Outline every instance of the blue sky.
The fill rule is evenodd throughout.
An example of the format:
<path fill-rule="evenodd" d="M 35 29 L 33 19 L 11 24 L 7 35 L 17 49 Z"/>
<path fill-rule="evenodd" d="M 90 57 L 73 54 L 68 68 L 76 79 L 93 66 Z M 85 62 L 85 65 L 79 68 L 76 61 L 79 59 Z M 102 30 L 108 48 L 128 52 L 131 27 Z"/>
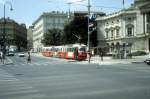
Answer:
<path fill-rule="evenodd" d="M 3 3 L 7 1 L 11 2 L 14 10 L 12 11 L 9 10 L 10 6 L 9 4 L 5 3 L 6 5 L 6 17 L 9 17 L 13 19 L 19 23 L 24 23 L 28 26 L 33 24 L 32 23 L 44 12 L 57 11 L 68 11 L 69 8 L 67 3 L 70 2 L 76 2 L 76 3 L 71 4 L 71 8 L 70 6 L 71 11 L 79 11 L 79 10 L 83 11 L 87 11 L 87 7 L 82 5 L 87 5 L 87 0 L 86 0 L 83 2 L 78 2 L 78 4 L 76 1 L 82 1 L 80 0 L 0 0 L 0 17 L 3 17 Z M 92 6 L 91 10 L 96 11 L 102 11 L 106 13 L 112 13 L 112 12 L 120 10 L 115 8 L 122 8 L 122 0 L 91 0 L 91 4 L 93 7 Z M 127 8 L 135 0 L 125 0 L 125 7 Z M 100 7 L 95 7 L 95 6 L 99 6 Z"/>

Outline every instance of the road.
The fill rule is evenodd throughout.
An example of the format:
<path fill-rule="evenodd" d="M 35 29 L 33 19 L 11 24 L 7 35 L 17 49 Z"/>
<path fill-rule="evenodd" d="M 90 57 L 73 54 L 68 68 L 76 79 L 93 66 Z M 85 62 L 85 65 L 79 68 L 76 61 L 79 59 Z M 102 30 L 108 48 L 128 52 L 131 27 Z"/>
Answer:
<path fill-rule="evenodd" d="M 150 66 L 143 64 L 128 64 L 130 65 L 124 64 L 103 65 L 91 64 L 81 64 L 77 62 L 69 62 L 62 60 L 56 59 L 46 58 L 39 56 L 32 56 L 32 63 L 26 63 L 26 58 L 15 56 L 11 58 L 14 64 L 0 66 L 0 99 L 150 99 Z"/>

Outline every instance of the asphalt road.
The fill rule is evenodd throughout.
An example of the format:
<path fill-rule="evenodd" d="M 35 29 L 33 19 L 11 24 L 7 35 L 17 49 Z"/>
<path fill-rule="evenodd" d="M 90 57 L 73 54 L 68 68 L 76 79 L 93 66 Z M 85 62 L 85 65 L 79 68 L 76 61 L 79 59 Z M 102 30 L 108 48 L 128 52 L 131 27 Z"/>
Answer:
<path fill-rule="evenodd" d="M 150 66 L 143 64 L 131 64 L 127 65 L 123 64 L 109 65 L 85 64 L 81 64 L 77 62 L 66 62 L 62 60 L 32 56 L 32 63 L 26 63 L 26 58 L 15 56 L 11 58 L 15 64 L 0 66 L 0 99 L 150 99 Z"/>

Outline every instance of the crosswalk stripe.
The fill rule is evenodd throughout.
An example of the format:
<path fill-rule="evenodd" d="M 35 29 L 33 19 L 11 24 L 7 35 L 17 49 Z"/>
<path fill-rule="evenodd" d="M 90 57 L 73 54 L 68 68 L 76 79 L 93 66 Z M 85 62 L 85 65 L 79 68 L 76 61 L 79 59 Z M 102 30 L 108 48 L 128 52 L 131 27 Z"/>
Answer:
<path fill-rule="evenodd" d="M 4 70 L 0 69 L 0 98 L 5 99 L 38 99 L 38 97 L 42 97 L 40 98 L 43 99 L 41 98 L 45 96 L 44 95 L 40 93 L 39 92 L 39 91 L 35 89 L 31 86 L 27 84 L 26 84 L 22 81 L 16 78 L 14 78 L 16 77 L 8 73 Z"/>
<path fill-rule="evenodd" d="M 32 61 L 31 63 L 27 63 L 26 61 L 22 62 L 12 65 L 17 67 L 22 66 L 48 66 L 54 64 L 61 64 L 63 62 L 64 65 L 64 62 L 62 61 L 57 62 L 59 61 L 47 61 L 49 62 L 45 61 L 44 62 L 38 61 Z"/>
<path fill-rule="evenodd" d="M 0 97 L 5 96 L 7 96 L 10 95 L 8 96 L 13 95 L 26 94 L 36 93 L 39 91 L 35 90 L 21 90 L 17 91 L 13 91 L 9 92 L 0 93 Z"/>

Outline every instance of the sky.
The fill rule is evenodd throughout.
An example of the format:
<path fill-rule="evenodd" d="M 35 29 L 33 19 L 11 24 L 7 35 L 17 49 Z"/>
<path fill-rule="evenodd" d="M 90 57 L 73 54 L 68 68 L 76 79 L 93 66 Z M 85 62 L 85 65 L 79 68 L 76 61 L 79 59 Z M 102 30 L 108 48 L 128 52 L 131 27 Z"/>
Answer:
<path fill-rule="evenodd" d="M 72 11 L 87 11 L 87 1 L 89 0 L 0 0 L 0 18 L 4 16 L 4 3 L 6 6 L 6 12 L 5 16 L 8 17 L 9 17 L 14 20 L 20 24 L 20 23 L 24 23 L 28 26 L 32 25 L 32 24 L 43 12 L 60 11 L 68 12 L 70 7 L 71 12 Z M 106 13 L 107 14 L 121 10 L 123 7 L 123 5 L 122 0 L 90 0 L 91 6 L 91 11 L 101 11 Z M 129 7 L 134 1 L 135 0 L 125 0 L 125 8 Z M 12 6 L 14 10 L 12 11 L 10 11 L 10 6 L 13 5 Z M 70 2 L 74 2 L 69 6 L 70 5 L 66 4 Z M 78 1 L 82 1 L 83 2 L 78 2 Z M 7 2 L 11 2 L 11 4 L 9 3 Z"/>

